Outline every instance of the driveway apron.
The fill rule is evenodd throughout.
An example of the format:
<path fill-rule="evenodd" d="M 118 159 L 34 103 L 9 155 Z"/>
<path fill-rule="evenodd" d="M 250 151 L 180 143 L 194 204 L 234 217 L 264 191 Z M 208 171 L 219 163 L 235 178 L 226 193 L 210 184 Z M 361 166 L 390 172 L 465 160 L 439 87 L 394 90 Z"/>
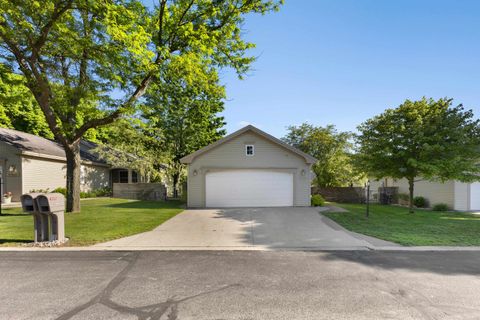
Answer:
<path fill-rule="evenodd" d="M 369 242 L 354 236 L 342 228 L 338 227 L 329 220 L 321 215 L 317 208 L 306 208 L 278 207 L 276 208 L 252 208 L 187 210 L 167 221 L 152 231 L 95 245 L 99 248 L 134 249 L 183 250 L 263 250 L 296 249 L 300 250 L 343 249 L 366 249 L 371 246 Z"/>

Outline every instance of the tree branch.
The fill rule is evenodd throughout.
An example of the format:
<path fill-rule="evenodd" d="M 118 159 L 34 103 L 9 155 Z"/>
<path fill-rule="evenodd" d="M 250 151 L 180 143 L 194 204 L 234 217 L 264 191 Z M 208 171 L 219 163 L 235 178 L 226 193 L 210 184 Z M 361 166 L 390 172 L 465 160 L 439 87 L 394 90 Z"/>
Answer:
<path fill-rule="evenodd" d="M 162 33 L 163 35 L 163 22 L 164 12 L 166 4 L 166 0 L 162 0 L 160 4 L 159 21 L 159 32 L 158 36 L 159 46 L 163 46 Z"/>
<path fill-rule="evenodd" d="M 149 72 L 147 76 L 143 80 L 126 102 L 121 105 L 117 110 L 107 116 L 103 118 L 90 120 L 82 125 L 77 131 L 73 139 L 74 140 L 80 139 L 85 133 L 89 129 L 108 124 L 112 123 L 120 117 L 125 109 L 129 108 L 136 101 L 142 96 L 143 96 L 153 78 L 154 72 Z"/>
<path fill-rule="evenodd" d="M 49 33 L 51 29 L 57 20 L 69 9 L 70 9 L 73 3 L 73 0 L 68 0 L 64 6 L 60 8 L 57 5 L 61 2 L 55 3 L 54 10 L 52 16 L 45 26 L 41 29 L 39 37 L 32 45 L 32 55 L 31 57 L 32 61 L 36 61 L 38 57 L 38 53 L 45 43 Z"/>

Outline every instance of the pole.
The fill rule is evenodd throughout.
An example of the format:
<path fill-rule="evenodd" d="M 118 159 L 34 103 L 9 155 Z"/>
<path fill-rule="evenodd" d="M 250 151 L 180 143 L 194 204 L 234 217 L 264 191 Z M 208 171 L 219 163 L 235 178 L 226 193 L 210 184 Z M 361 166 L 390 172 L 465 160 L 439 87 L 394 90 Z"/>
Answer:
<path fill-rule="evenodd" d="M 368 181 L 367 184 L 367 191 L 366 208 L 366 218 L 369 218 L 369 206 L 370 190 L 370 181 Z"/>

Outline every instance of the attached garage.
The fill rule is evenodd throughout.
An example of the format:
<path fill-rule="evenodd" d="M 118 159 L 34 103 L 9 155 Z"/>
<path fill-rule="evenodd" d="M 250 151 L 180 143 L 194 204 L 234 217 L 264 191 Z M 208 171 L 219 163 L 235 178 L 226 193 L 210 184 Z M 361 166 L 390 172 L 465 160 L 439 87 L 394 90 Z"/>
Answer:
<path fill-rule="evenodd" d="M 248 126 L 194 153 L 183 158 L 182 162 L 188 165 L 188 207 L 267 207 L 310 206 L 311 176 L 311 166 L 316 159 L 286 144 L 280 140 L 252 126 Z"/>
<path fill-rule="evenodd" d="M 264 207 L 293 206 L 293 174 L 289 172 L 285 172 L 259 169 L 255 170 L 227 170 L 208 172 L 206 175 L 206 207 Z"/>

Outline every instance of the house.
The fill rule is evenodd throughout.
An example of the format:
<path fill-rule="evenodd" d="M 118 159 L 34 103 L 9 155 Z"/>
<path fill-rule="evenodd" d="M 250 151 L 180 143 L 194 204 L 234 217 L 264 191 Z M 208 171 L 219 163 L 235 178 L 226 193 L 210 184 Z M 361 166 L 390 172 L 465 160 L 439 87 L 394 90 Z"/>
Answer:
<path fill-rule="evenodd" d="M 317 160 L 311 156 L 254 127 L 249 125 L 181 159 L 181 162 L 188 165 L 188 178 L 187 183 L 188 207 L 262 207 L 285 206 L 310 206 L 311 184 L 311 167 Z"/>
<path fill-rule="evenodd" d="M 451 180 L 444 182 L 430 181 L 421 179 L 417 179 L 414 186 L 414 196 L 421 196 L 426 198 L 431 206 L 440 203 L 447 204 L 452 210 L 467 211 L 480 210 L 480 182 L 466 183 Z M 386 178 L 378 180 L 371 180 L 371 188 L 372 192 L 376 192 L 379 187 L 398 187 L 398 192 L 401 193 L 408 194 L 409 190 L 408 181 L 405 179 L 399 179 Z"/>
<path fill-rule="evenodd" d="M 34 135 L 10 129 L 0 128 L 0 174 L 3 184 L 1 192 L 12 192 L 14 201 L 20 201 L 20 196 L 33 190 L 46 189 L 53 190 L 59 187 L 66 188 L 66 162 L 65 153 L 61 145 L 53 141 Z M 135 171 L 127 168 L 115 168 L 101 159 L 93 150 L 98 146 L 90 141 L 81 140 L 81 191 L 85 192 L 107 187 L 112 187 L 112 183 L 131 183 L 140 182 L 141 179 Z"/>

